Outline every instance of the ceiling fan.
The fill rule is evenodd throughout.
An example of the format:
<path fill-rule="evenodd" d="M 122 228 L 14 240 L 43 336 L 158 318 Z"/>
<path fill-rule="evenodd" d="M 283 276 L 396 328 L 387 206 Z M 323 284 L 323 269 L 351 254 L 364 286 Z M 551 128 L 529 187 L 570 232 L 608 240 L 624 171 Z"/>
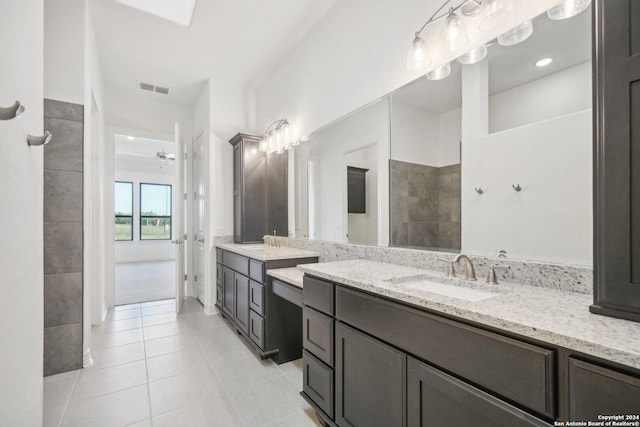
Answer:
<path fill-rule="evenodd" d="M 154 158 L 158 159 L 162 161 L 174 161 L 175 159 L 175 154 L 170 153 L 166 152 L 163 147 L 161 151 L 157 152 L 154 154 L 138 152 L 135 155 Z"/>

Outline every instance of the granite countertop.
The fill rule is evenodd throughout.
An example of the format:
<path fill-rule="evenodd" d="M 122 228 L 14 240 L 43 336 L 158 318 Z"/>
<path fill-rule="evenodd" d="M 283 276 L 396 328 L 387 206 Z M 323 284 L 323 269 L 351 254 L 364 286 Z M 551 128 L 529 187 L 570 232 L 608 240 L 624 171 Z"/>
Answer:
<path fill-rule="evenodd" d="M 422 307 L 517 334 L 578 351 L 635 368 L 640 368 L 640 323 L 607 317 L 590 313 L 588 309 L 593 300 L 591 295 L 542 287 L 502 282 L 497 285 L 486 285 L 483 277 L 479 277 L 477 282 L 464 282 L 463 278 L 447 279 L 442 271 L 432 271 L 366 260 L 353 260 L 301 265 L 297 268 L 305 273 L 377 294 L 416 306 Z M 455 281 L 462 286 L 494 294 L 488 298 L 478 301 L 470 301 L 416 289 L 402 284 L 401 279 L 421 275 L 430 275 L 438 282 L 451 284 Z"/>
<path fill-rule="evenodd" d="M 319 257 L 318 253 L 312 251 L 287 247 L 276 247 L 263 244 L 247 244 L 225 243 L 219 243 L 215 247 L 226 250 L 251 258 L 262 261 L 266 261 L 297 258 L 314 257 Z"/>
<path fill-rule="evenodd" d="M 302 270 L 301 270 L 296 267 L 292 267 L 288 268 L 268 269 L 266 274 L 282 281 L 290 284 L 299 288 L 303 288 L 303 278 L 304 274 Z"/>

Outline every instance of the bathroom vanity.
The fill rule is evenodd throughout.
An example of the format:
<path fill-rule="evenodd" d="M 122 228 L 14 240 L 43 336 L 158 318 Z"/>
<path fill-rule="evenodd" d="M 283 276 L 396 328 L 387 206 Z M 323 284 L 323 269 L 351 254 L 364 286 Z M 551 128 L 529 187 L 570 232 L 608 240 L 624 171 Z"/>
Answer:
<path fill-rule="evenodd" d="M 640 410 L 640 344 L 633 337 L 640 337 L 640 324 L 591 315 L 585 309 L 592 297 L 584 294 L 540 287 L 506 283 L 492 286 L 441 277 L 444 273 L 370 261 L 356 260 L 299 266 L 304 272 L 303 314 L 304 378 L 302 396 L 314 407 L 325 424 L 333 426 L 398 426 L 473 425 L 535 426 L 552 425 L 555 420 L 598 420 L 599 415 L 637 415 Z"/>
<path fill-rule="evenodd" d="M 318 262 L 318 253 L 306 250 L 274 247 L 262 244 L 248 245 L 247 244 L 217 244 L 216 253 L 216 277 L 217 281 L 216 304 L 225 318 L 232 324 L 239 334 L 245 337 L 249 343 L 262 358 L 271 357 L 280 364 L 300 357 L 301 337 L 301 313 L 299 307 L 273 294 L 271 280 L 267 280 L 267 270 L 295 266 L 299 264 Z"/>

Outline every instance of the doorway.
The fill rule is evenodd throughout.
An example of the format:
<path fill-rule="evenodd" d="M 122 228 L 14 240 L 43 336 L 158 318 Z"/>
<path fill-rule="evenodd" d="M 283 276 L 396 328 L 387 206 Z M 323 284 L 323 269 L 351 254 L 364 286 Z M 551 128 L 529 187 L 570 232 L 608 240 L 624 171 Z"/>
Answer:
<path fill-rule="evenodd" d="M 193 156 L 192 169 L 193 173 L 192 178 L 194 192 L 193 207 L 193 230 L 194 234 L 193 245 L 193 282 L 195 286 L 195 293 L 198 300 L 205 306 L 204 267 L 205 243 L 205 232 L 204 228 L 206 223 L 205 212 L 206 182 L 206 164 L 204 138 L 204 134 L 202 131 L 193 141 Z"/>
<path fill-rule="evenodd" d="M 144 138 L 133 135 L 115 134 L 115 180 L 114 184 L 115 202 L 115 305 L 125 305 L 176 298 L 176 261 L 175 248 L 171 241 L 176 238 L 176 225 L 173 201 L 182 196 L 176 193 L 175 164 L 175 143 L 169 140 Z"/>

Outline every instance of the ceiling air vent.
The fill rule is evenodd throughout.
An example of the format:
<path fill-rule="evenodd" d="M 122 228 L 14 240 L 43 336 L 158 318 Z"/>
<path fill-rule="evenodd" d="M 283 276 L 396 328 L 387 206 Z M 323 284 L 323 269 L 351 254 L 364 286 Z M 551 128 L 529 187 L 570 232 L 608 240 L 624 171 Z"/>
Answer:
<path fill-rule="evenodd" d="M 144 82 L 140 82 L 139 84 L 139 88 L 143 90 L 154 92 L 166 95 L 168 94 L 170 89 L 166 87 L 159 86 L 152 84 Z"/>

